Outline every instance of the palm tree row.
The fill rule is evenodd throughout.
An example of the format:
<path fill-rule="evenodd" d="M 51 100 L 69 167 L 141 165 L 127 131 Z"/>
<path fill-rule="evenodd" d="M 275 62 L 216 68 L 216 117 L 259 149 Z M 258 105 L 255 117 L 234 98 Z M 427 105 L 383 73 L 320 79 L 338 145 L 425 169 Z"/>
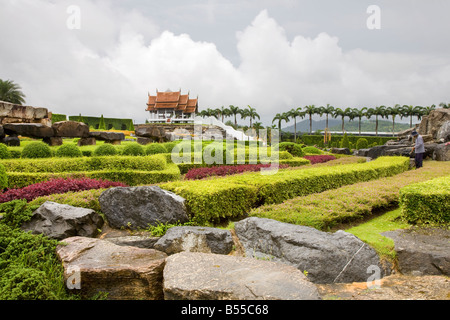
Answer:
<path fill-rule="evenodd" d="M 375 127 L 376 135 L 378 135 L 378 125 L 380 117 L 388 119 L 390 116 L 392 120 L 392 132 L 395 133 L 395 120 L 398 115 L 401 119 L 409 117 L 410 121 L 410 127 L 412 127 L 413 116 L 419 120 L 424 116 L 428 114 L 437 107 L 434 105 L 426 107 L 407 105 L 402 106 L 398 104 L 392 107 L 380 106 L 369 108 L 365 107 L 360 109 L 358 108 L 335 108 L 327 103 L 327 106 L 317 107 L 313 105 L 308 105 L 304 107 L 294 108 L 289 111 L 281 113 L 277 113 L 273 119 L 272 123 L 277 121 L 279 130 L 281 131 L 281 122 L 284 121 L 288 123 L 291 119 L 294 120 L 294 140 L 297 136 L 296 121 L 297 118 L 305 118 L 307 115 L 309 119 L 309 132 L 312 133 L 312 116 L 316 114 L 321 116 L 326 115 L 326 128 L 328 128 L 328 120 L 330 115 L 334 118 L 340 117 L 342 121 L 342 132 L 345 132 L 345 119 L 346 117 L 351 121 L 357 118 L 359 122 L 359 133 L 361 136 L 361 126 L 362 118 L 365 117 L 368 119 L 375 117 Z M 450 108 L 450 104 L 442 103 L 439 106 L 443 108 Z"/>
<path fill-rule="evenodd" d="M 241 119 L 249 118 L 249 128 L 254 128 L 255 126 L 259 127 L 261 123 L 253 123 L 253 120 L 260 119 L 260 115 L 256 112 L 256 108 L 254 108 L 248 105 L 248 106 L 242 109 L 236 106 L 230 105 L 228 108 L 224 107 L 214 109 L 208 108 L 198 113 L 198 116 L 203 117 L 210 117 L 212 116 L 223 122 L 225 117 L 234 116 L 234 125 L 237 129 L 237 115 L 240 115 Z"/>

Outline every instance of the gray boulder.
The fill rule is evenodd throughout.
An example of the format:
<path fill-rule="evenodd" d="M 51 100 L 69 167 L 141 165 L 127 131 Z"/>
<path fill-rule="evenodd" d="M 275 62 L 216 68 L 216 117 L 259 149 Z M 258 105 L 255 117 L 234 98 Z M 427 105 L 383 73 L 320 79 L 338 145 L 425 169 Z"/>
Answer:
<path fill-rule="evenodd" d="M 132 235 L 128 236 L 112 237 L 104 238 L 104 241 L 105 240 L 120 246 L 131 246 L 141 248 L 153 249 L 155 244 L 160 238 L 161 237 L 155 237 L 140 235 Z"/>
<path fill-rule="evenodd" d="M 189 217 L 188 211 L 185 203 L 185 199 L 171 192 L 162 189 L 157 186 L 142 186 L 138 187 L 119 187 L 111 188 L 105 191 L 100 195 L 99 200 L 102 212 L 104 213 L 110 226 L 114 228 L 129 228 L 135 230 L 141 228 L 148 228 L 149 225 L 157 225 L 160 223 L 182 223 L 188 221 Z"/>
<path fill-rule="evenodd" d="M 294 267 L 274 262 L 236 256 L 191 252 L 183 252 L 172 255 L 167 258 L 163 274 L 164 280 L 163 287 L 165 300 L 316 300 L 320 299 L 318 291 L 314 284 L 308 281 L 304 274 Z"/>
<path fill-rule="evenodd" d="M 94 138 L 97 140 L 108 141 L 121 141 L 125 139 L 125 137 L 124 133 L 120 132 L 108 132 L 98 131 L 96 132 L 91 132 L 89 133 L 89 137 Z"/>
<path fill-rule="evenodd" d="M 22 230 L 31 231 L 35 234 L 43 234 L 51 238 L 60 240 L 74 236 L 95 237 L 98 233 L 98 229 L 101 228 L 104 222 L 102 218 L 94 210 L 75 207 L 68 205 L 60 204 L 53 202 L 47 201 L 34 211 L 31 219 L 22 225 Z"/>
<path fill-rule="evenodd" d="M 233 242 L 230 230 L 207 227 L 181 226 L 179 227 L 173 227 L 167 230 L 166 234 L 159 239 L 155 244 L 154 248 L 161 251 L 171 254 L 182 252 L 182 251 L 211 253 L 222 254 L 227 254 L 231 252 L 233 246 Z"/>
<path fill-rule="evenodd" d="M 350 148 L 332 148 L 331 151 L 331 153 L 337 154 L 341 154 L 350 155 L 351 153 L 349 149 Z"/>
<path fill-rule="evenodd" d="M 300 226 L 276 221 L 270 219 L 251 217 L 235 223 L 235 231 L 248 256 L 279 261 L 294 266 L 303 272 L 308 272 L 308 278 L 314 283 L 341 283 L 366 281 L 369 276 L 367 272 L 368 268 L 374 266 L 380 268 L 380 275 L 384 274 L 378 255 L 374 250 L 355 236 L 341 230 L 334 233 L 322 232 L 310 227 Z"/>
<path fill-rule="evenodd" d="M 435 149 L 433 151 L 433 157 L 432 155 L 433 160 L 440 161 L 450 161 L 450 144 L 446 143 L 448 144 L 443 144 L 437 145 Z"/>
<path fill-rule="evenodd" d="M 404 274 L 419 275 L 441 275 L 450 276 L 450 244 L 448 240 L 450 237 L 450 230 L 434 228 L 413 228 L 413 229 L 390 231 L 381 234 L 394 240 L 398 263 L 399 271 Z"/>

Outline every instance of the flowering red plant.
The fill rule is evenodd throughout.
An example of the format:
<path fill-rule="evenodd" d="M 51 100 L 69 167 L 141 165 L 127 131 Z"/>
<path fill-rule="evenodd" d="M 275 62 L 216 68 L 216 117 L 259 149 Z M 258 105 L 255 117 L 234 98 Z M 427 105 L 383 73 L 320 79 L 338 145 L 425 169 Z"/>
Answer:
<path fill-rule="evenodd" d="M 223 166 L 207 167 L 195 168 L 188 171 L 185 176 L 185 179 L 192 180 L 202 179 L 211 176 L 224 176 L 229 175 L 246 172 L 253 172 L 258 171 L 262 168 L 266 168 L 272 166 L 269 164 L 246 164 L 242 165 L 233 165 Z M 289 166 L 287 165 L 279 165 L 280 170 Z"/>
<path fill-rule="evenodd" d="M 104 180 L 100 180 L 85 178 L 74 179 L 68 178 L 69 179 L 59 178 L 34 184 L 18 189 L 10 189 L 0 194 L 0 203 L 7 202 L 18 199 L 25 199 L 30 201 L 38 197 L 54 194 L 59 194 L 71 191 L 79 191 L 112 187 L 123 186 L 127 186 L 126 184 L 119 182 L 115 182 Z"/>
<path fill-rule="evenodd" d="M 311 155 L 302 157 L 310 161 L 312 165 L 314 164 L 327 162 L 336 159 L 336 157 L 331 155 Z"/>

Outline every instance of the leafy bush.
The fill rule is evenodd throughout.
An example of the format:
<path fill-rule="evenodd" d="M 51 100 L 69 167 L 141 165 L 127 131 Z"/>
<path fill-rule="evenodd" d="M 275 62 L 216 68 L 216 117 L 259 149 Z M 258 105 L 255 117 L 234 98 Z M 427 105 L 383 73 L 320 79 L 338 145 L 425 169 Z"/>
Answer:
<path fill-rule="evenodd" d="M 295 157 L 300 157 L 304 156 L 304 153 L 301 147 L 301 145 L 291 142 L 283 142 L 279 144 L 279 151 L 287 151 Z"/>
<path fill-rule="evenodd" d="M 4 144 L 0 143 L 0 159 L 7 159 L 11 158 L 11 155 L 9 151 L 7 146 Z"/>
<path fill-rule="evenodd" d="M 368 148 L 369 144 L 368 145 L 368 140 L 364 138 L 359 138 L 356 143 L 356 149 L 364 149 Z"/>
<path fill-rule="evenodd" d="M 251 208 L 264 204 L 279 203 L 292 198 L 320 192 L 359 182 L 390 176 L 406 171 L 409 167 L 409 159 L 402 157 L 381 157 L 368 163 L 331 166 L 303 169 L 281 170 L 272 175 L 263 175 L 259 173 L 247 173 L 209 180 L 189 180 L 160 184 L 161 188 L 174 192 L 185 198 L 194 216 L 200 216 L 202 221 L 212 221 L 221 217 L 235 217 L 247 212 Z M 233 201 L 229 202 L 228 196 L 236 201 L 236 208 L 233 207 Z M 238 193 L 233 196 L 233 192 Z"/>
<path fill-rule="evenodd" d="M 82 155 L 81 149 L 77 146 L 73 144 L 63 144 L 63 145 L 59 147 L 56 151 L 56 156 L 59 157 L 72 157 L 70 158 L 78 157 L 82 157 L 83 153 Z"/>
<path fill-rule="evenodd" d="M 305 156 L 303 157 L 311 162 L 311 164 L 324 163 L 336 159 L 336 157 L 332 155 L 311 155 L 309 156 Z"/>
<path fill-rule="evenodd" d="M 107 187 L 128 186 L 123 183 L 104 180 L 100 180 L 84 178 L 78 179 L 67 179 L 59 178 L 34 184 L 20 189 L 10 189 L 4 193 L 0 194 L 0 203 L 7 202 L 18 199 L 23 199 L 30 201 L 38 197 L 53 194 L 65 193 L 71 191 L 79 191 L 92 189 L 109 188 Z"/>
<path fill-rule="evenodd" d="M 46 143 L 39 141 L 37 142 L 33 142 L 26 145 L 23 149 L 21 155 L 22 158 L 29 158 L 27 159 L 36 158 L 48 158 L 52 157 L 52 152 L 50 148 Z"/>
<path fill-rule="evenodd" d="M 320 149 L 310 146 L 309 146 L 302 148 L 302 149 L 305 154 L 314 154 L 321 155 L 323 153 Z"/>
<path fill-rule="evenodd" d="M 162 144 L 156 143 L 150 143 L 152 144 L 148 144 L 145 148 L 145 153 L 148 155 L 159 154 L 163 153 L 167 153 L 169 152 L 167 148 Z"/>
<path fill-rule="evenodd" d="M 116 148 L 112 145 L 107 143 L 104 143 L 104 144 L 97 147 L 94 151 L 94 156 L 107 156 L 116 155 L 118 152 Z"/>
<path fill-rule="evenodd" d="M 131 143 L 133 144 L 127 144 L 124 148 L 122 152 L 122 155 L 129 156 L 144 156 L 146 153 L 141 145 L 136 143 Z"/>
<path fill-rule="evenodd" d="M 405 187 L 400 190 L 400 206 L 402 210 L 402 214 L 408 222 L 413 223 L 425 224 L 427 223 L 450 224 L 450 176 L 446 176 L 431 180 L 410 185 Z"/>
<path fill-rule="evenodd" d="M 162 144 L 166 149 L 168 153 L 172 152 L 172 149 L 175 147 L 176 143 L 174 142 L 167 142 Z"/>
<path fill-rule="evenodd" d="M 2 190 L 8 187 L 8 178 L 5 167 L 3 164 L 0 164 L 0 190 Z"/>
<path fill-rule="evenodd" d="M 348 138 L 347 133 L 345 133 L 341 141 L 340 142 L 340 148 L 349 148 L 350 150 L 350 143 Z"/>

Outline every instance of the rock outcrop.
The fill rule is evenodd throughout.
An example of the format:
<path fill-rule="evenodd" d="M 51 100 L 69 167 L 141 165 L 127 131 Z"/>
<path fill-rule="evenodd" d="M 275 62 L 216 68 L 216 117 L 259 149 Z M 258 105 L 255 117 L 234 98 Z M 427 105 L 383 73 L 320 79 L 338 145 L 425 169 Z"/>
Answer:
<path fill-rule="evenodd" d="M 382 276 L 390 270 L 384 271 L 377 253 L 370 247 L 355 236 L 341 230 L 334 233 L 322 232 L 310 227 L 300 226 L 263 218 L 250 217 L 235 223 L 235 231 L 248 256 L 264 259 L 270 259 L 291 265 L 303 272 L 307 272 L 310 280 L 315 283 L 352 282 L 365 281 L 368 276 L 367 269 L 372 266 L 379 268 Z"/>
<path fill-rule="evenodd" d="M 168 256 L 163 274 L 164 280 L 164 299 L 169 300 L 316 300 L 321 299 L 314 284 L 310 283 L 303 273 L 294 267 L 279 263 L 236 256 L 188 252 L 184 252 Z"/>
<path fill-rule="evenodd" d="M 432 139 L 437 142 L 446 142 L 450 141 L 450 109 L 439 108 L 431 111 L 428 115 L 423 117 L 419 126 L 418 131 L 422 136 L 427 135 L 431 135 Z"/>

